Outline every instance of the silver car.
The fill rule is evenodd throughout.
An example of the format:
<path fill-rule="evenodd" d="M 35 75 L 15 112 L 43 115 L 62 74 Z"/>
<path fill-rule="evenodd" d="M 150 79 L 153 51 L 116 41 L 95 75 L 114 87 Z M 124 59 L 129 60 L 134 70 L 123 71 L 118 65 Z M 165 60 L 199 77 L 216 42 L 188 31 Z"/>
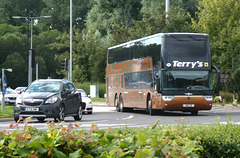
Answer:
<path fill-rule="evenodd" d="M 16 99 L 19 95 L 17 92 L 10 88 L 8 88 L 7 87 L 6 92 L 4 96 L 5 104 L 8 105 L 14 105 L 16 101 Z M 2 106 L 2 91 L 0 94 L 0 102 Z"/>
<path fill-rule="evenodd" d="M 93 110 L 92 102 L 90 98 L 90 94 L 89 97 L 83 89 L 77 89 L 77 91 L 81 93 L 82 101 L 82 102 L 86 103 L 86 106 L 84 110 L 83 108 L 83 112 L 88 114 L 92 114 Z"/>

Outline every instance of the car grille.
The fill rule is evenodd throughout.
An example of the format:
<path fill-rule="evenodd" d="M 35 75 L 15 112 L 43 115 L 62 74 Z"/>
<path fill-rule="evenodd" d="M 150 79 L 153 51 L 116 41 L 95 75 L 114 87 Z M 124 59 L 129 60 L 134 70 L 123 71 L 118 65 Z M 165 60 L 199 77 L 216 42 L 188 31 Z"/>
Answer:
<path fill-rule="evenodd" d="M 42 104 L 43 100 L 41 99 L 27 99 L 23 101 L 24 104 L 28 106 L 37 106 Z"/>
<path fill-rule="evenodd" d="M 8 99 L 12 100 L 16 100 L 16 97 L 8 97 Z"/>

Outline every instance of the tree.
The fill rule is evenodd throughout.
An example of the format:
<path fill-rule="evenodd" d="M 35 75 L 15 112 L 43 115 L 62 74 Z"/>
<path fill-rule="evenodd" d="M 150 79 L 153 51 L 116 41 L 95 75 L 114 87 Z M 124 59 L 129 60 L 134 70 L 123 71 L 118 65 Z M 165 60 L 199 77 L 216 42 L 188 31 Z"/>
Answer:
<path fill-rule="evenodd" d="M 27 71 L 26 67 L 27 67 L 26 63 L 24 59 L 20 53 L 14 52 L 6 57 L 6 61 L 3 63 L 2 67 L 5 68 L 10 68 L 14 71 L 12 73 L 8 73 L 7 76 L 7 83 L 9 87 L 14 88 L 15 88 L 19 86 L 27 86 Z"/>
<path fill-rule="evenodd" d="M 45 25 L 38 25 L 37 27 L 41 33 L 38 35 L 33 36 L 33 48 L 35 49 L 36 53 L 36 58 L 40 60 L 41 63 L 39 63 L 39 78 L 45 78 L 49 77 L 54 78 L 59 78 L 59 77 L 56 71 L 57 69 L 61 69 L 61 67 L 59 61 L 56 61 L 55 58 L 56 55 L 62 53 L 55 50 L 51 49 L 51 44 L 56 42 L 57 41 L 56 38 L 61 34 L 59 31 L 55 30 L 49 30 L 49 28 L 47 28 L 46 30 Z M 36 62 L 38 62 L 37 59 Z"/>
<path fill-rule="evenodd" d="M 6 23 L 14 25 L 19 25 L 23 22 L 19 19 L 13 19 L 12 16 L 26 16 L 24 17 L 32 16 L 36 17 L 41 16 L 41 12 L 45 5 L 42 0 L 32 1 L 34 0 L 1 0 L 0 3 L 0 19 L 1 17 L 4 18 L 0 20 L 0 24 L 2 23 Z"/>
<path fill-rule="evenodd" d="M 168 32 L 189 32 L 188 27 L 186 21 L 188 20 L 187 13 L 188 10 L 186 10 L 180 7 L 183 6 L 182 1 L 174 1 L 170 6 L 170 10 L 168 13 L 168 18 L 166 18 L 165 7 L 165 0 L 142 0 L 142 7 L 140 12 L 142 17 L 142 19 L 134 22 L 134 25 L 130 29 L 125 27 L 118 26 L 114 34 L 114 39 L 115 43 L 122 43 L 131 40 L 139 38 L 158 33 L 163 32 L 161 33 Z"/>
<path fill-rule="evenodd" d="M 70 27 L 70 2 L 65 0 L 43 0 L 47 7 L 43 9 L 42 14 L 43 15 L 51 15 L 51 27 L 60 31 L 68 31 Z M 93 0 L 83 0 L 79 1 L 77 0 L 73 0 L 72 4 L 73 4 L 72 8 L 73 18 L 73 27 L 80 28 L 81 30 L 86 27 L 85 26 L 86 16 L 89 10 L 92 6 L 92 4 Z"/>
<path fill-rule="evenodd" d="M 235 91 L 237 87 L 239 89 L 240 85 L 236 86 L 236 83 L 240 83 L 240 77 L 239 73 L 240 69 L 239 63 L 240 53 L 240 11 L 240 4 L 239 0 L 220 0 L 216 1 L 208 0 L 199 0 L 200 7 L 199 5 L 199 11 L 197 14 L 198 19 L 196 20 L 192 19 L 192 28 L 197 32 L 201 32 L 209 34 L 210 38 L 213 55 L 213 64 L 220 68 L 222 73 L 226 73 L 231 75 L 229 83 L 232 84 L 230 90 Z"/>
<path fill-rule="evenodd" d="M 102 39 L 103 43 L 107 44 L 106 43 L 106 42 L 111 43 L 112 39 L 112 36 L 115 29 L 115 23 L 128 28 L 133 25 L 133 20 L 137 20 L 140 18 L 139 15 L 139 11 L 141 6 L 140 1 L 141 0 L 130 0 L 132 1 L 124 0 L 95 0 L 95 2 L 92 8 L 89 12 L 87 18 L 86 24 L 87 28 L 90 33 L 95 32 L 94 34 L 95 38 Z"/>

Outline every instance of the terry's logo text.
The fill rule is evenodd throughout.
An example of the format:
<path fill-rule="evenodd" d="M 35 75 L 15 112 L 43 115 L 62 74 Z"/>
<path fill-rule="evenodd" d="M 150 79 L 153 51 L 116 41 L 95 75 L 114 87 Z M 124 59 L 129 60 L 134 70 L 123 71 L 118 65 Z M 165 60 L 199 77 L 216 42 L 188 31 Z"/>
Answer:
<path fill-rule="evenodd" d="M 193 62 L 185 62 L 173 61 L 173 66 L 171 63 L 167 63 L 166 66 L 168 67 L 172 67 L 170 66 L 175 67 L 185 67 L 189 68 L 204 67 L 208 67 L 208 65 L 209 67 L 208 62 L 199 62 L 201 61 Z"/>

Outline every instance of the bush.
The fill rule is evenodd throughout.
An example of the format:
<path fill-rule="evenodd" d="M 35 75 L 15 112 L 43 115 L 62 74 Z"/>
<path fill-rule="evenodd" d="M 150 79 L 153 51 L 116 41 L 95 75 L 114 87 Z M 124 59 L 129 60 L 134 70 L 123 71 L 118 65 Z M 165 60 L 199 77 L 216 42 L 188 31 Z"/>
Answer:
<path fill-rule="evenodd" d="M 103 83 L 97 83 L 86 82 L 82 83 L 75 83 L 75 84 L 78 89 L 83 89 L 89 96 L 90 94 L 90 85 L 98 85 L 99 87 L 99 96 L 100 98 L 104 98 L 104 94 L 106 93 L 106 85 Z"/>
<path fill-rule="evenodd" d="M 227 92 L 222 92 L 222 90 L 219 94 L 222 98 L 224 103 L 232 103 L 233 102 L 233 98 L 234 94 Z"/>
<path fill-rule="evenodd" d="M 24 120 L 25 125 L 23 130 L 18 130 L 18 123 L 15 125 L 11 124 L 9 128 L 17 128 L 16 130 L 11 133 L 4 131 L 0 131 L 0 157 L 68 157 L 72 158 L 79 157 L 94 158 L 92 157 L 107 158 L 124 157 L 128 158 L 165 157 L 209 157 L 213 158 L 224 157 L 240 157 L 240 141 L 239 137 L 240 131 L 240 126 L 231 124 L 223 125 L 217 123 L 213 125 L 195 126 L 188 126 L 180 122 L 175 126 L 157 126 L 158 121 L 150 128 L 132 128 L 114 129 L 110 127 L 106 130 L 100 130 L 95 123 L 92 123 L 90 130 L 79 130 L 79 125 L 77 122 L 66 126 L 64 122 L 61 122 L 58 126 L 53 122 L 48 122 L 49 128 L 48 130 L 38 130 L 32 126 L 28 126 L 28 121 L 32 119 L 30 118 Z"/>
<path fill-rule="evenodd" d="M 192 137 L 194 138 L 198 138 L 203 148 L 203 153 L 202 151 L 201 157 L 210 158 L 217 157 L 215 158 L 222 157 L 240 157 L 240 138 L 239 140 L 240 132 L 240 126 L 228 123 L 227 125 L 223 125 L 216 123 L 218 124 L 212 125 L 197 126 L 190 128 L 189 132 L 190 132 Z"/>

